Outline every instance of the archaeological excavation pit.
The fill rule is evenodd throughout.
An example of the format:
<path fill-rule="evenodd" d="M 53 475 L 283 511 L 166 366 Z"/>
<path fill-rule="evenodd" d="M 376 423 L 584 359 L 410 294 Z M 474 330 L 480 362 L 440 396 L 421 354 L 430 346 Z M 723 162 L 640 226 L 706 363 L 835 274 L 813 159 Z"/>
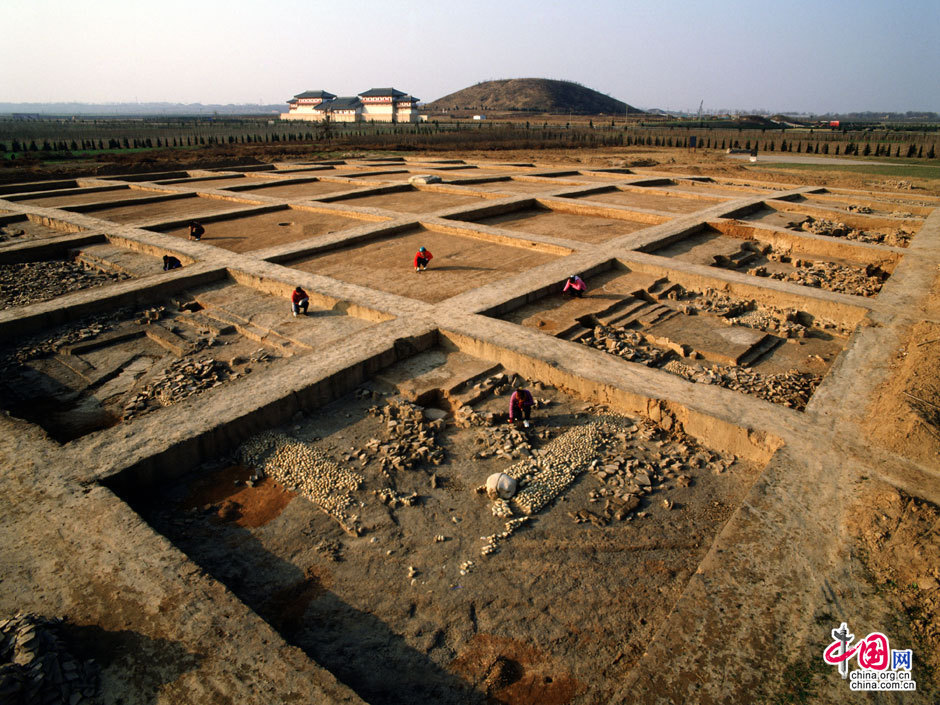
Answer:
<path fill-rule="evenodd" d="M 286 263 L 290 267 L 430 303 L 436 303 L 466 291 L 538 266 L 557 258 L 558 248 L 528 246 L 524 241 L 515 247 L 509 239 L 499 242 L 475 238 L 471 231 L 465 236 L 418 225 L 392 236 L 379 235 L 365 243 L 352 245 Z M 427 269 L 416 273 L 413 262 L 419 247 L 424 247 L 434 256 Z"/>
<path fill-rule="evenodd" d="M 29 205 L 56 208 L 64 208 L 70 206 L 112 202 L 117 201 L 129 201 L 163 195 L 168 192 L 150 189 L 123 187 L 115 188 L 99 188 L 58 191 L 51 194 L 42 193 L 25 197 L 17 197 L 15 201 Z"/>
<path fill-rule="evenodd" d="M 888 250 L 853 247 L 851 243 L 803 238 L 778 229 L 754 227 L 745 221 L 721 220 L 708 222 L 669 240 L 667 244 L 645 248 L 653 254 L 695 264 L 739 271 L 752 276 L 794 283 L 803 286 L 863 297 L 876 297 L 899 261 L 899 254 Z"/>
<path fill-rule="evenodd" d="M 831 192 L 825 189 L 821 189 L 816 192 L 794 195 L 785 200 L 794 203 L 804 203 L 808 205 L 841 210 L 847 213 L 872 214 L 881 217 L 922 219 L 928 215 L 936 205 L 923 200 L 919 204 L 913 199 L 909 202 L 903 202 L 878 200 L 868 197 L 854 197 Z"/>
<path fill-rule="evenodd" d="M 660 272 L 631 271 L 625 265 L 617 265 L 589 278 L 590 290 L 581 298 L 565 298 L 559 285 L 550 294 L 504 313 L 499 317 L 561 339 L 574 341 L 632 363 L 669 372 L 696 383 L 716 385 L 799 410 L 803 410 L 815 390 L 847 344 L 859 314 L 843 316 L 840 320 L 829 320 L 809 312 L 816 308 L 811 300 L 772 304 L 772 296 L 760 301 L 723 291 L 721 283 L 688 289 Z"/>
<path fill-rule="evenodd" d="M 365 220 L 348 215 L 336 208 L 316 210 L 302 207 L 286 207 L 259 213 L 211 218 L 201 221 L 205 231 L 200 241 L 235 252 L 246 252 L 296 242 L 361 226 L 379 219 L 372 217 Z M 162 231 L 177 238 L 189 239 L 189 224 Z"/>
<path fill-rule="evenodd" d="M 44 222 L 41 218 L 17 215 L 0 216 L 0 248 L 32 242 L 61 236 L 71 232 L 80 232 L 82 228 L 74 226 L 58 228 L 56 223 Z"/>
<path fill-rule="evenodd" d="M 432 348 L 392 366 L 330 404 L 249 438 L 231 453 L 177 480 L 144 485 L 130 472 L 107 481 L 147 521 L 295 645 L 372 705 L 399 703 L 404 692 L 414 701 L 450 704 L 495 702 L 538 703 L 600 698 L 631 670 L 706 552 L 760 471 L 761 462 L 710 448 L 677 431 L 584 402 L 564 390 L 527 379 L 536 402 L 531 429 L 507 425 L 508 396 L 518 375 L 493 363 L 450 349 Z M 514 499 L 494 502 L 478 490 L 491 472 L 508 472 L 521 481 Z"/>
<path fill-rule="evenodd" d="M 632 208 L 682 214 L 692 213 L 710 208 L 726 200 L 718 198 L 683 196 L 666 192 L 662 193 L 655 193 L 652 189 L 641 187 L 617 187 L 612 186 L 571 195 L 563 197 L 594 202 L 605 203 Z"/>
<path fill-rule="evenodd" d="M 300 179 L 287 181 L 275 181 L 268 185 L 257 185 L 250 188 L 238 188 L 237 192 L 277 198 L 292 199 L 311 199 L 330 194 L 343 193 L 361 190 L 368 187 L 359 184 L 343 181 L 333 181 L 318 179 Z"/>
<path fill-rule="evenodd" d="M 503 176 L 502 178 L 473 183 L 465 181 L 455 180 L 454 182 L 479 191 L 511 195 L 516 194 L 540 193 L 548 191 L 554 191 L 563 187 L 578 187 L 578 183 L 574 181 L 554 182 L 547 179 L 542 180 L 531 178 L 516 178 Z"/>
<path fill-rule="evenodd" d="M 10 261 L 0 255 L 0 310 L 42 302 L 70 293 L 103 286 L 147 273 L 159 271 L 160 267 L 156 258 L 129 252 L 103 243 L 94 243 L 71 251 L 58 257 L 33 260 Z"/>
<path fill-rule="evenodd" d="M 180 186 L 191 187 L 196 190 L 215 189 L 225 189 L 234 186 L 242 186 L 246 187 L 277 183 L 279 179 L 266 176 L 227 176 L 222 175 L 209 177 L 196 177 L 163 181 L 158 183 Z"/>
<path fill-rule="evenodd" d="M 672 179 L 666 184 L 659 183 L 645 187 L 654 190 L 684 196 L 705 196 L 731 199 L 752 197 L 758 194 L 772 194 L 775 189 L 749 185 L 742 185 L 715 181 L 709 178 L 690 179 Z"/>
<path fill-rule="evenodd" d="M 251 207 L 250 203 L 193 195 L 187 195 L 144 204 L 101 208 L 85 206 L 76 206 L 66 209 L 79 211 L 91 217 L 122 224 L 141 224 L 190 218 L 197 219 L 201 217 Z"/>
<path fill-rule="evenodd" d="M 844 212 L 828 207 L 816 207 L 806 204 L 778 200 L 764 202 L 736 216 L 741 220 L 763 226 L 776 227 L 873 244 L 878 244 L 902 248 L 907 247 L 911 239 L 924 223 L 919 217 L 882 217 L 856 212 Z"/>
<path fill-rule="evenodd" d="M 899 516 L 923 532 L 911 548 L 926 557 L 935 509 L 910 504 L 909 496 L 937 500 L 936 325 L 916 321 L 936 317 L 938 222 L 926 192 L 872 183 L 869 191 L 725 178 L 748 168 L 692 168 L 602 170 L 626 157 L 594 153 L 562 164 L 500 164 L 371 157 L 212 170 L 147 173 L 0 186 L 1 227 L 40 228 L 0 240 L 0 265 L 76 260 L 79 265 L 127 277 L 61 293 L 42 288 L 0 310 L 0 463 L 0 570 L 4 611 L 60 615 L 86 635 L 88 658 L 100 659 L 105 702 L 397 704 L 403 702 L 583 705 L 598 702 L 785 702 L 791 680 L 818 687 L 818 701 L 837 702 L 844 684 L 835 669 L 813 669 L 841 615 L 885 614 L 851 628 L 889 630 L 893 648 L 913 648 L 916 668 L 928 660 L 930 622 L 891 605 L 890 566 L 875 560 L 871 581 L 857 553 L 900 543 L 881 531 Z M 917 223 L 908 248 L 804 227 L 825 213 Z M 106 204 L 73 202 L 51 215 L 38 200 L 141 191 L 140 186 L 179 191 L 107 223 Z M 928 605 L 935 560 L 905 564 L 904 605 Z M 508 424 L 509 393 L 520 377 L 535 397 L 531 428 Z M 453 207 L 431 199 L 409 212 L 336 194 L 418 199 L 445 194 L 472 199 Z M 476 491 L 497 471 L 524 485 L 506 502 Z M 813 219 L 789 228 L 746 220 L 763 207 Z M 886 511 L 863 491 L 877 481 L 903 490 Z M 289 296 L 298 283 L 311 295 L 308 316 L 292 316 Z M 585 297 L 566 299 L 560 291 L 571 272 L 587 281 Z M 435 255 L 426 271 L 415 273 L 412 258 L 422 245 Z M 201 243 L 186 239 L 193 217 L 207 227 Z M 233 209 L 212 214 L 188 211 L 194 202 Z M 438 174 L 444 184 L 406 184 L 419 174 Z M 179 257 L 182 268 L 162 272 L 163 254 Z M 308 214 L 343 219 L 322 229 Z M 912 703 L 935 701 L 927 686 Z M 864 522 L 859 545 L 849 519 Z"/>
<path fill-rule="evenodd" d="M 570 203 L 554 199 L 534 199 L 510 204 L 504 207 L 494 206 L 475 213 L 447 216 L 452 219 L 521 232 L 595 244 L 607 241 L 669 220 L 670 216 L 578 203 Z"/>
<path fill-rule="evenodd" d="M 375 208 L 404 213 L 416 213 L 440 210 L 453 207 L 479 203 L 482 197 L 467 193 L 457 193 L 427 189 L 423 189 L 413 186 L 406 186 L 393 191 L 374 195 L 369 194 L 348 196 L 341 199 L 326 199 L 330 202 L 353 206 Z"/>
<path fill-rule="evenodd" d="M 0 402 L 4 411 L 42 427 L 53 438 L 62 444 L 112 426 L 132 423 L 137 418 L 224 385 L 231 388 L 240 378 L 287 362 L 290 358 L 307 355 L 370 325 L 370 321 L 312 305 L 305 316 L 292 317 L 286 288 L 283 296 L 277 297 L 226 280 L 182 291 L 154 305 L 121 309 L 85 318 L 17 341 L 2 348 Z"/>

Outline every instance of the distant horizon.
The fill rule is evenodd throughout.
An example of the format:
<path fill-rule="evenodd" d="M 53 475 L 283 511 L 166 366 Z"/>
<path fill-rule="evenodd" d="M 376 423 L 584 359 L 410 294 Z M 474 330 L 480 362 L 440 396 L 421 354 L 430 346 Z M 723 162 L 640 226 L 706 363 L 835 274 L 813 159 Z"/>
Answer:
<path fill-rule="evenodd" d="M 21 107 L 76 106 L 91 108 L 100 107 L 165 106 L 182 108 L 188 106 L 207 108 L 219 107 L 240 108 L 256 107 L 265 109 L 265 113 L 286 112 L 287 102 L 280 103 L 224 102 L 213 102 L 157 100 L 139 101 L 84 101 L 78 100 L 54 101 L 34 102 L 0 101 L 0 115 L 8 115 L 19 111 L 6 111 L 5 107 Z M 720 108 L 710 109 L 702 107 L 702 116 L 762 114 L 763 115 L 813 116 L 869 113 L 903 115 L 907 113 L 929 113 L 940 115 L 939 111 L 908 109 L 875 110 L 871 109 L 860 110 L 822 111 L 792 110 L 772 110 L 764 108 Z M 632 105 L 645 112 L 658 111 L 687 115 L 693 115 L 698 112 L 698 108 L 665 108 L 658 106 L 646 106 Z M 108 113 L 95 113 L 100 116 L 108 116 Z M 123 115 L 131 114 L 124 110 Z M 422 106 L 427 104 L 422 101 Z"/>
<path fill-rule="evenodd" d="M 940 44 L 934 35 L 940 24 L 940 4 L 934 0 L 835 0 L 825 3 L 795 0 L 783 7 L 738 0 L 700 0 L 695 3 L 663 3 L 656 0 L 597 0 L 582 7 L 562 2 L 482 0 L 464 4 L 430 4 L 417 1 L 346 0 L 342 3 L 310 3 L 303 0 L 271 0 L 263 4 L 246 0 L 165 0 L 158 8 L 110 0 L 9 2 L 4 17 L 9 27 L 38 29 L 7 33 L 5 51 L 13 60 L 5 69 L 0 101 L 8 103 L 83 103 L 282 104 L 301 91 L 319 88 L 346 95 L 377 86 L 394 86 L 428 102 L 483 81 L 515 76 L 571 80 L 632 105 L 677 112 L 729 110 L 761 110 L 771 113 L 940 112 Z"/>

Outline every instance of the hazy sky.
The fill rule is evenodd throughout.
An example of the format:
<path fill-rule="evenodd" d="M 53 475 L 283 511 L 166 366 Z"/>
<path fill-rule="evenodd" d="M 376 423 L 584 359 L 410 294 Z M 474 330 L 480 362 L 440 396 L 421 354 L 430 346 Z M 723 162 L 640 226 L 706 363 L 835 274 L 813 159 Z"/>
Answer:
<path fill-rule="evenodd" d="M 566 2 L 539 0 L 167 0 L 152 2 L 119 0 L 1 0 L 0 13 L 5 28 L 0 66 L 0 102 L 124 102 L 279 103 L 306 89 L 322 89 L 349 96 L 373 87 L 393 86 L 429 101 L 481 81 L 502 78 L 537 77 L 573 80 L 641 108 L 696 109 L 703 99 L 705 110 L 727 108 L 805 111 L 940 111 L 940 0 L 793 0 L 784 3 L 755 0 L 586 0 Z"/>

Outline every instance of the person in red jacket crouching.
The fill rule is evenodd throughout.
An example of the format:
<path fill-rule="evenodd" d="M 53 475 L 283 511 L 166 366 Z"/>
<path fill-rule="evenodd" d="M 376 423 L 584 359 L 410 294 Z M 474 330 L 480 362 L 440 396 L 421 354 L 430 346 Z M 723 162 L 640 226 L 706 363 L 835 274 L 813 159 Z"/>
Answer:
<path fill-rule="evenodd" d="M 582 297 L 586 290 L 586 284 L 580 277 L 575 274 L 569 276 L 566 282 L 563 292 L 567 297 Z"/>
<path fill-rule="evenodd" d="M 433 257 L 433 256 L 426 248 L 422 246 L 415 255 L 414 260 L 415 272 L 423 271 L 426 269 L 429 262 Z"/>
<path fill-rule="evenodd" d="M 531 410 L 535 402 L 530 392 L 520 382 L 516 387 L 510 398 L 509 422 L 514 423 L 516 419 L 521 418 L 526 429 L 530 427 L 530 418 Z"/>
<path fill-rule="evenodd" d="M 307 293 L 299 286 L 297 286 L 291 295 L 293 316 L 297 316 L 301 312 L 306 315 L 309 303 L 309 298 Z"/>

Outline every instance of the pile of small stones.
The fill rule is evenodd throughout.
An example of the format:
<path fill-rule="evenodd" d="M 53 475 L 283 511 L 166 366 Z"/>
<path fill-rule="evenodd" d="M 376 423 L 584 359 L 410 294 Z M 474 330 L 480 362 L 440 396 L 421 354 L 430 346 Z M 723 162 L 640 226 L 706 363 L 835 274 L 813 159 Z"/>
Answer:
<path fill-rule="evenodd" d="M 507 459 L 518 459 L 533 456 L 533 451 L 532 441 L 536 439 L 545 440 L 551 438 L 552 432 L 549 428 L 535 428 L 523 429 L 507 424 L 494 426 L 475 438 L 475 444 L 481 448 L 474 454 L 474 459 L 486 459 L 490 458 Z"/>
<path fill-rule="evenodd" d="M 126 273 L 103 271 L 86 267 L 70 260 L 54 260 L 0 265 L 0 309 L 22 306 L 51 299 L 72 292 L 130 278 Z"/>
<path fill-rule="evenodd" d="M 791 370 L 786 373 L 771 375 L 767 375 L 744 368 L 714 364 L 709 368 L 702 368 L 688 365 L 677 360 L 671 360 L 662 368 L 695 383 L 711 384 L 753 395 L 765 400 L 799 410 L 803 410 L 816 388 L 822 381 L 821 375 Z"/>
<path fill-rule="evenodd" d="M 527 516 L 539 511 L 551 502 L 572 483 L 577 476 L 586 469 L 594 458 L 595 452 L 603 437 L 600 422 L 591 422 L 573 428 L 549 442 L 546 446 L 533 452 L 533 457 L 517 463 L 502 471 L 519 482 L 520 491 L 512 498 L 512 505 Z"/>
<path fill-rule="evenodd" d="M 624 328 L 601 326 L 596 326 L 591 334 L 580 339 L 581 343 L 610 354 L 616 355 L 628 361 L 637 363 L 652 367 L 659 367 L 672 357 L 674 351 L 661 349 L 645 342 L 645 338 L 636 331 Z"/>
<path fill-rule="evenodd" d="M 614 520 L 620 521 L 637 516 L 646 516 L 645 512 L 634 513 L 643 499 L 660 489 L 689 486 L 694 482 L 692 474 L 710 469 L 713 474 L 723 474 L 735 461 L 733 456 L 725 457 L 697 444 L 695 440 L 676 429 L 673 423 L 669 423 L 670 431 L 661 426 L 665 416 L 661 416 L 659 423 L 646 418 L 635 422 L 627 418 L 610 416 L 606 420 L 606 451 L 603 458 L 594 459 L 590 468 L 591 475 L 601 484 L 600 488 L 589 493 L 589 502 L 604 505 L 598 510 L 583 509 L 568 513 L 575 523 L 591 523 L 602 528 Z M 675 506 L 670 500 L 664 500 L 664 506 L 669 510 Z"/>
<path fill-rule="evenodd" d="M 749 269 L 747 273 L 756 276 L 791 282 L 815 288 L 822 288 L 833 292 L 870 297 L 878 294 L 889 275 L 876 266 L 856 267 L 830 262 L 793 259 L 792 263 L 795 269 L 789 272 L 770 272 L 763 266 Z M 783 262 L 791 261 L 785 253 L 775 252 L 776 257 L 770 257 Z"/>
<path fill-rule="evenodd" d="M 60 635 L 61 620 L 21 613 L 0 622 L 0 701 L 6 705 L 42 705 L 63 703 L 69 705 L 98 702 L 100 671 L 93 660 L 79 661 L 69 652 Z"/>
<path fill-rule="evenodd" d="M 366 451 L 359 451 L 358 456 L 364 466 L 370 459 L 368 451 L 377 456 L 383 472 L 412 469 L 423 462 L 439 465 L 444 461 L 444 449 L 437 443 L 436 434 L 444 428 L 444 418 L 428 419 L 427 410 L 420 406 L 401 399 L 392 399 L 385 406 L 369 408 L 368 413 L 385 421 L 386 439 L 371 438 L 365 445 Z"/>
<path fill-rule="evenodd" d="M 189 397 L 218 386 L 224 382 L 228 374 L 228 367 L 223 363 L 208 356 L 207 358 L 192 360 L 184 358 L 176 360 L 156 379 L 128 400 L 123 410 L 122 420 L 126 423 L 134 418 L 154 409 L 154 403 L 164 407 L 177 403 Z"/>
<path fill-rule="evenodd" d="M 373 492 L 383 504 L 393 509 L 405 506 L 415 506 L 420 501 L 420 497 L 416 492 L 406 495 L 404 495 L 391 488 L 383 488 Z"/>
<path fill-rule="evenodd" d="M 528 516 L 524 516 L 510 519 L 505 523 L 503 531 L 487 536 L 480 537 L 483 542 L 481 550 L 481 555 L 486 556 L 499 551 L 499 543 L 506 540 L 510 537 L 521 527 L 530 521 L 532 517 Z"/>
<path fill-rule="evenodd" d="M 273 432 L 266 432 L 253 436 L 239 448 L 238 455 L 243 465 L 257 469 L 266 476 L 278 481 L 289 490 L 299 493 L 316 504 L 350 534 L 357 535 L 361 532 L 358 515 L 350 515 L 347 509 L 354 504 L 351 493 L 359 488 L 363 480 L 361 476 L 344 468 L 328 457 L 324 451 L 317 446 L 294 439 L 284 434 Z"/>
<path fill-rule="evenodd" d="M 914 234 L 901 227 L 892 233 L 871 232 L 849 227 L 843 223 L 825 219 L 816 219 L 810 216 L 800 224 L 799 229 L 819 235 L 841 238 L 862 242 L 888 245 L 898 247 L 907 247 Z"/>

